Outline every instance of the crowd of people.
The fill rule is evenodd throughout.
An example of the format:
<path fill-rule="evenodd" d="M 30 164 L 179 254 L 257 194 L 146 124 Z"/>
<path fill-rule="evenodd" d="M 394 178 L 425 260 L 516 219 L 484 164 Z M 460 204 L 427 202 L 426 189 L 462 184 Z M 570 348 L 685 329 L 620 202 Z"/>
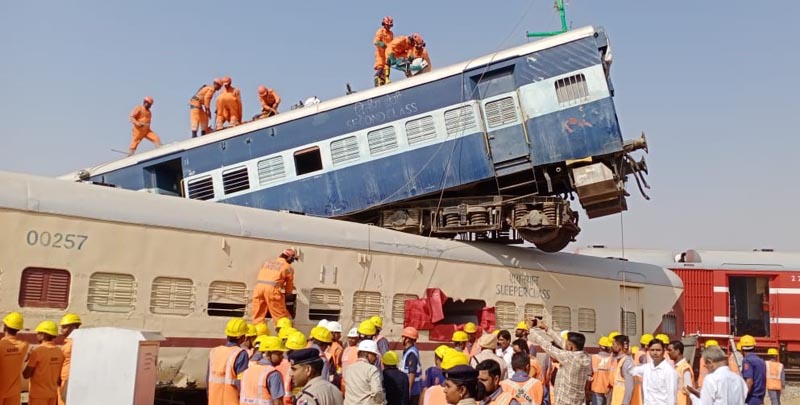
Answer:
<path fill-rule="evenodd" d="M 373 42 L 375 47 L 374 82 L 376 87 L 390 83 L 390 68 L 401 70 L 407 77 L 432 70 L 430 58 L 426 49 L 426 44 L 421 35 L 417 33 L 407 36 L 394 37 L 392 16 L 387 16 L 382 19 L 381 26 L 376 33 Z M 203 84 L 189 100 L 191 134 L 192 138 L 210 133 L 216 129 L 223 129 L 226 125 L 235 126 L 243 122 L 242 98 L 240 90 L 232 85 L 232 79 L 228 76 L 216 78 L 210 84 Z M 147 96 L 132 111 L 128 118 L 133 126 L 132 137 L 128 152 L 129 156 L 134 154 L 142 140 L 147 139 L 157 147 L 161 146 L 160 137 L 151 129 L 152 115 L 151 108 L 154 103 L 153 97 Z M 260 85 L 257 92 L 262 111 L 251 119 L 255 120 L 270 117 L 278 114 L 281 98 L 274 89 Z M 216 120 L 211 122 L 212 112 L 211 108 L 212 100 L 217 92 L 215 112 Z M 315 96 L 300 105 L 320 102 Z"/>

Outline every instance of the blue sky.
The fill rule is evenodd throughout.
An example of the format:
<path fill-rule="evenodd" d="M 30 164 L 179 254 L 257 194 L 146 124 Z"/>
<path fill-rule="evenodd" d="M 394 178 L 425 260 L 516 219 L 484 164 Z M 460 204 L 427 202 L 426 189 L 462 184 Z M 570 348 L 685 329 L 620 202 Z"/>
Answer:
<path fill-rule="evenodd" d="M 245 118 L 257 113 L 256 87 L 261 83 L 276 89 L 284 99 L 283 108 L 312 95 L 326 100 L 343 95 L 348 81 L 356 90 L 371 86 L 372 37 L 383 15 L 394 15 L 396 34 L 422 33 L 436 68 L 525 42 L 525 31 L 557 29 L 558 19 L 551 2 L 538 0 L 402 2 L 349 1 L 241 1 L 225 3 L 206 1 L 161 1 L 113 2 L 90 0 L 80 2 L 1 2 L 0 7 L 0 83 L 5 91 L 0 103 L 2 146 L 0 150 L 0 169 L 52 176 L 119 157 L 111 149 L 125 150 L 130 139 L 129 111 L 147 94 L 155 98 L 153 126 L 165 142 L 176 142 L 189 136 L 187 100 L 199 86 L 220 75 L 230 75 L 243 94 Z M 601 25 L 610 33 L 614 55 L 612 77 L 617 91 L 615 100 L 625 137 L 634 138 L 644 129 L 650 141 L 651 201 L 644 201 L 631 181 L 629 211 L 623 215 L 582 222 L 583 232 L 576 246 L 590 244 L 620 245 L 622 221 L 625 247 L 746 249 L 768 247 L 784 250 L 798 250 L 800 216 L 797 212 L 800 135 L 798 118 L 800 86 L 797 76 L 800 3 L 793 1 L 756 2 L 752 1 L 672 1 L 650 2 L 570 0 L 567 14 L 572 26 Z"/>

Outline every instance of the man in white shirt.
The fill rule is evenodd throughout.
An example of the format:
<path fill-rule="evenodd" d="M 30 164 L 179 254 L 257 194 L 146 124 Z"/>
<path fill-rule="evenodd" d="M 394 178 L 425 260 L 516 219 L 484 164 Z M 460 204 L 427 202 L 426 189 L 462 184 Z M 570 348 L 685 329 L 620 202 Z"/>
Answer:
<path fill-rule="evenodd" d="M 644 405 L 674 405 L 677 401 L 676 397 L 678 386 L 678 376 L 674 369 L 664 357 L 665 349 L 665 345 L 661 340 L 653 339 L 648 345 L 648 351 L 651 361 L 647 363 L 633 368 L 632 375 L 642 377 L 642 397 Z"/>
<path fill-rule="evenodd" d="M 744 404 L 748 389 L 746 384 L 742 378 L 730 371 L 726 354 L 717 346 L 712 346 L 705 349 L 702 355 L 702 360 L 709 371 L 705 378 L 700 392 L 690 387 L 683 387 L 685 391 L 691 393 L 692 403 L 696 405 L 739 405 Z"/>
<path fill-rule="evenodd" d="M 497 338 L 498 346 L 495 352 L 496 355 L 504 360 L 506 364 L 501 364 L 501 367 L 507 367 L 506 375 L 510 376 L 514 374 L 514 370 L 511 366 L 511 360 L 514 353 L 513 349 L 511 345 L 511 336 L 509 331 L 505 330 L 502 330 L 498 333 Z"/>

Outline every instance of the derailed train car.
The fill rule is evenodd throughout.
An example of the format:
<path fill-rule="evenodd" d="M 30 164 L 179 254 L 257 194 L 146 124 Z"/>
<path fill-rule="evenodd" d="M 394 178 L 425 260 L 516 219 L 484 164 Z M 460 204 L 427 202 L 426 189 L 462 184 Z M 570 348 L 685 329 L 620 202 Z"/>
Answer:
<path fill-rule="evenodd" d="M 626 210 L 626 176 L 633 175 L 641 188 L 647 186 L 643 176 L 647 169 L 644 160 L 636 161 L 629 153 L 647 147 L 645 138 L 623 141 L 612 97 L 614 93 L 610 79 L 611 53 L 608 38 L 602 28 L 584 27 L 560 35 L 477 58 L 387 85 L 292 111 L 66 175 L 67 179 L 83 179 L 123 188 L 266 209 L 284 210 L 316 216 L 345 219 L 417 234 L 515 242 L 525 239 L 546 251 L 561 251 L 580 231 L 577 212 L 572 210 L 567 198 L 576 194 L 589 219 Z"/>
<path fill-rule="evenodd" d="M 384 334 L 397 343 L 405 322 L 425 323 L 419 344 L 423 361 L 431 365 L 432 349 L 468 320 L 488 328 L 512 328 L 520 320 L 541 316 L 557 328 L 585 332 L 590 343 L 615 328 L 634 337 L 660 330 L 663 321 L 673 315 L 683 287 L 678 277 L 662 267 L 561 253 L 547 254 L 534 249 L 497 244 L 428 238 L 355 223 L 219 204 L 212 204 L 43 178 L 0 173 L 0 225 L 5 230 L 0 236 L 0 287 L 7 293 L 0 296 L 0 311 L 21 311 L 26 319 L 25 336 L 34 339 L 30 327 L 45 319 L 58 319 L 67 311 L 80 314 L 86 327 L 109 325 L 161 332 L 165 337 L 159 357 L 159 381 L 163 387 L 204 388 L 208 349 L 223 342 L 223 328 L 230 317 L 250 316 L 249 304 L 259 265 L 288 246 L 298 250 L 300 259 L 295 265 L 297 297 L 291 302 L 299 328 L 306 331 L 320 319 L 338 320 L 346 329 L 376 314 L 384 318 Z M 410 308 L 422 301 L 437 308 L 439 317 L 423 319 Z"/>

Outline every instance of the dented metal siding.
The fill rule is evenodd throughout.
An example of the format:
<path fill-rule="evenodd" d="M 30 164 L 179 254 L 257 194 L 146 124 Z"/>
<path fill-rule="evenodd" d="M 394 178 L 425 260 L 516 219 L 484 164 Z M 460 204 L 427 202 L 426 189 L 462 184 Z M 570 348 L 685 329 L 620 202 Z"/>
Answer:
<path fill-rule="evenodd" d="M 714 329 L 714 314 L 713 271 L 709 270 L 691 269 L 674 269 L 675 273 L 680 277 L 684 285 L 684 304 L 685 310 L 684 315 L 685 325 L 685 329 L 686 334 L 699 332 L 704 333 L 713 333 Z"/>

